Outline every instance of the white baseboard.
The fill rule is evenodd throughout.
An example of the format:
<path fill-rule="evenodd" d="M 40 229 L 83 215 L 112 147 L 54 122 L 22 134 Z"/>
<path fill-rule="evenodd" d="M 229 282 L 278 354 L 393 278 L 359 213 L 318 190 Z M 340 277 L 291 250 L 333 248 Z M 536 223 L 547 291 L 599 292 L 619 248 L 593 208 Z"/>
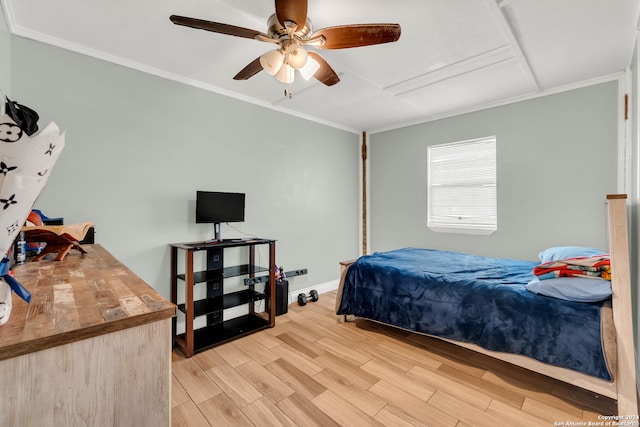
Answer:
<path fill-rule="evenodd" d="M 309 294 L 311 290 L 316 290 L 320 294 L 327 293 L 337 289 L 339 285 L 339 280 L 338 279 L 320 284 L 319 285 L 301 289 L 294 291 L 290 291 L 288 297 L 288 305 L 295 303 L 297 305 L 297 296 L 301 293 Z M 231 308 L 224 311 L 224 319 L 226 320 L 248 314 L 248 309 L 246 305 Z M 258 312 L 264 310 L 264 301 L 259 301 L 255 303 L 255 311 Z"/>
<path fill-rule="evenodd" d="M 288 300 L 288 304 L 297 303 L 297 298 L 298 294 L 303 293 L 309 295 L 311 290 L 316 290 L 320 294 L 327 293 L 337 289 L 339 285 L 339 281 L 340 280 L 336 279 L 319 285 L 302 289 L 297 290 L 289 293 Z"/>

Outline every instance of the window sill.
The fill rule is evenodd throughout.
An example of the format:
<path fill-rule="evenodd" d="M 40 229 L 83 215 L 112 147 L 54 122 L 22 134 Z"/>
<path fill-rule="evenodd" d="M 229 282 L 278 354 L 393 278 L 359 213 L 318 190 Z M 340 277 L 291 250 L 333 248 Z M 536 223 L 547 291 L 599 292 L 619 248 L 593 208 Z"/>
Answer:
<path fill-rule="evenodd" d="M 429 229 L 435 232 L 446 233 L 466 234 L 477 235 L 491 235 L 498 229 L 494 228 L 468 228 L 460 227 L 438 226 L 428 226 Z"/>

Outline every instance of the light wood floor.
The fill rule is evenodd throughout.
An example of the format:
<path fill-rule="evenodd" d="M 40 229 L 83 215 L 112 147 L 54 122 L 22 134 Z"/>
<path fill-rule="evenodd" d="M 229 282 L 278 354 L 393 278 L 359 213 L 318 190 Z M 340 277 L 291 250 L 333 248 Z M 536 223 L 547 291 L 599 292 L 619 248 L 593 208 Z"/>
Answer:
<path fill-rule="evenodd" d="M 259 332 L 198 354 L 187 360 L 175 351 L 173 356 L 172 419 L 174 427 L 223 426 L 377 426 L 553 426 L 555 422 L 561 423 L 597 420 L 597 416 L 614 414 L 616 410 L 614 401 L 475 353 L 435 339 L 401 331 L 362 320 L 342 324 L 333 312 L 335 296 L 334 292 L 320 295 L 320 300 L 302 307 L 291 305 L 287 314 L 278 317 L 276 327 Z"/>

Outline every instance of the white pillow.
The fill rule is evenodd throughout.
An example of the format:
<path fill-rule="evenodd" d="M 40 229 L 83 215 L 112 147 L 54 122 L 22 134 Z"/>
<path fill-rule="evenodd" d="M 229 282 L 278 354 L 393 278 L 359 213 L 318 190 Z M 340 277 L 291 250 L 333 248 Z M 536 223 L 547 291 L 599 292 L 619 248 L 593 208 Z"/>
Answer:
<path fill-rule="evenodd" d="M 541 280 L 537 278 L 532 279 L 524 288 L 534 293 L 557 298 L 577 302 L 595 302 L 602 301 L 609 298 L 612 293 L 611 282 L 607 280 L 596 278 L 566 277 L 560 277 L 556 278 Z"/>

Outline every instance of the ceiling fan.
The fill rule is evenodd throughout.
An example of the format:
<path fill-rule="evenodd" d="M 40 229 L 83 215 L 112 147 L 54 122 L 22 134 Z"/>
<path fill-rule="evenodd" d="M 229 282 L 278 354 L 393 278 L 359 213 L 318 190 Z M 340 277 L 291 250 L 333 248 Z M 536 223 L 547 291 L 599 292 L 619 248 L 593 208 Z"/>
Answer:
<path fill-rule="evenodd" d="M 394 42 L 399 39 L 401 31 L 399 24 L 358 24 L 329 27 L 313 31 L 311 22 L 307 16 L 308 0 L 275 0 L 275 13 L 267 21 L 267 33 L 232 25 L 175 15 L 171 15 L 170 19 L 174 24 L 218 33 L 276 44 L 278 48 L 262 55 L 254 60 L 234 76 L 234 80 L 246 80 L 264 70 L 281 82 L 289 84 L 294 81 L 296 69 L 307 80 L 313 77 L 329 87 L 341 81 L 337 74 L 320 54 L 305 48 L 310 47 L 321 49 L 342 49 Z"/>

